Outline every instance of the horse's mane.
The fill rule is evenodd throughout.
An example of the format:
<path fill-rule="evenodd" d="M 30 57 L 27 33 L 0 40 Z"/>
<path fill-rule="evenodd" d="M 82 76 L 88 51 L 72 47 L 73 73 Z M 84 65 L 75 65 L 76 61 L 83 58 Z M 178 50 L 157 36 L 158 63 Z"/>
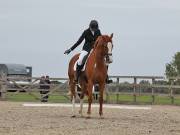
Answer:
<path fill-rule="evenodd" d="M 93 47 L 95 49 L 97 46 L 98 45 L 100 36 L 96 39 L 96 40 Z"/>

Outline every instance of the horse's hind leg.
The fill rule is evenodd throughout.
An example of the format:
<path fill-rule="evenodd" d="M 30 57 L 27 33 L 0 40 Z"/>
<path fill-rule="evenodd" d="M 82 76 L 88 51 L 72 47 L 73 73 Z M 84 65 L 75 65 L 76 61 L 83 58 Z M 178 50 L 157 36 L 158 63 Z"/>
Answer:
<path fill-rule="evenodd" d="M 71 80 L 70 84 L 71 94 L 72 108 L 72 117 L 75 117 L 75 102 L 76 96 L 75 89 L 75 85 Z"/>
<path fill-rule="evenodd" d="M 79 113 L 81 116 L 82 118 L 83 116 L 83 106 L 84 96 L 82 97 L 80 97 L 80 108 Z M 82 94 L 81 93 L 81 95 L 82 95 Z"/>
<path fill-rule="evenodd" d="M 93 84 L 90 80 L 88 83 L 87 91 L 88 89 L 88 112 L 87 110 L 88 117 L 86 118 L 90 118 L 91 112 L 92 96 L 92 92 Z"/>
<path fill-rule="evenodd" d="M 80 101 L 80 108 L 79 113 L 81 116 L 82 118 L 83 116 L 83 105 L 84 97 L 86 89 L 86 85 L 84 84 L 82 85 L 80 86 L 82 86 L 81 90 Z"/>

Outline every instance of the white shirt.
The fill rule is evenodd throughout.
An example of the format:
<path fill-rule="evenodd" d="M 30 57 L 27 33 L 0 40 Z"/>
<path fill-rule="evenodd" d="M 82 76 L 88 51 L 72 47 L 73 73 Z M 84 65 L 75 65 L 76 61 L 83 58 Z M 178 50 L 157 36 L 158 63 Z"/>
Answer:
<path fill-rule="evenodd" d="M 93 34 L 93 37 L 95 32 L 91 30 L 92 36 Z"/>

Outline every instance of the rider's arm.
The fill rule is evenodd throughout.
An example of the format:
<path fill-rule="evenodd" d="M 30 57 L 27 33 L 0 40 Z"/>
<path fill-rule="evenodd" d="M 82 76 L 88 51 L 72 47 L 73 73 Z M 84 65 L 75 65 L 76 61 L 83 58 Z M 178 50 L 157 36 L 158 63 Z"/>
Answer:
<path fill-rule="evenodd" d="M 85 37 L 85 31 L 84 31 L 78 40 L 71 48 L 71 50 L 74 50 L 77 46 L 81 44 Z"/>

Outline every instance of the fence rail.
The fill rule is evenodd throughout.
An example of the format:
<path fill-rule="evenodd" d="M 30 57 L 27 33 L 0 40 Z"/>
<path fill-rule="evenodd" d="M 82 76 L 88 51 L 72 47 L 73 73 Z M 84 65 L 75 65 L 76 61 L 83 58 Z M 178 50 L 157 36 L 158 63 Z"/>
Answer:
<path fill-rule="evenodd" d="M 174 94 L 174 89 L 176 89 L 180 90 L 180 85 L 174 85 L 174 80 L 176 80 L 180 79 L 180 77 L 172 77 L 166 78 L 162 76 L 110 76 L 110 78 L 115 78 L 116 80 L 116 84 L 117 86 L 119 85 L 123 86 L 125 84 L 120 84 L 120 79 L 133 79 L 133 84 L 127 84 L 127 86 L 132 86 L 133 88 L 133 102 L 136 103 L 137 101 L 137 95 L 138 95 L 137 91 L 137 87 L 143 86 L 146 87 L 150 87 L 151 89 L 151 95 L 152 99 L 151 103 L 154 104 L 155 102 L 155 88 L 167 88 L 169 92 L 169 96 L 171 100 L 171 104 L 174 104 L 174 99 L 175 101 Z M 169 85 L 159 85 L 155 84 L 156 79 L 157 80 L 170 80 L 171 84 Z M 151 84 L 147 85 L 141 84 L 137 84 L 137 80 L 139 79 L 141 80 L 144 79 L 151 80 L 152 82 Z M 117 103 L 118 103 L 120 93 L 116 91 Z M 107 93 L 106 99 L 108 102 L 109 96 L 109 94 L 114 94 L 112 93 Z M 118 87 L 117 88 L 118 91 Z"/>
<path fill-rule="evenodd" d="M 28 93 L 30 95 L 40 100 L 40 99 L 45 97 L 57 91 L 59 92 L 66 97 L 66 96 L 64 91 L 60 91 L 61 87 L 65 86 L 64 85 L 64 83 L 60 84 L 40 84 L 41 77 L 16 77 L 14 76 L 8 77 L 2 74 L 0 78 L 0 96 L 1 100 L 5 100 L 6 98 L 6 94 L 8 90 L 12 90 L 16 91 L 15 94 L 20 93 L 18 92 L 24 91 Z M 38 89 L 41 87 L 39 86 L 48 86 L 51 88 L 48 90 L 43 90 L 44 91 L 48 91 L 48 93 L 43 95 L 44 96 L 39 97 L 32 92 L 38 92 L 42 91 L 42 89 Z M 48 78 L 52 81 L 68 81 L 68 78 Z M 15 87 L 7 87 L 13 85 Z M 32 81 L 27 81 L 27 80 L 31 80 Z"/>
<path fill-rule="evenodd" d="M 119 95 L 122 94 L 118 92 L 118 86 L 130 86 L 134 89 L 132 89 L 133 102 L 136 103 L 137 101 L 138 91 L 137 91 L 139 87 L 146 87 L 151 88 L 152 105 L 155 101 L 155 92 L 156 94 L 155 88 L 166 88 L 169 92 L 169 96 L 171 100 L 171 103 L 174 104 L 174 89 L 176 89 L 180 90 L 180 85 L 174 85 L 173 81 L 179 79 L 180 79 L 180 77 L 174 78 L 176 77 L 169 78 L 167 79 L 171 80 L 171 84 L 169 85 L 159 85 L 155 84 L 155 80 L 165 80 L 166 78 L 162 76 L 108 76 L 111 78 L 117 80 L 112 84 L 115 85 L 116 89 L 114 92 L 110 92 L 107 88 L 106 91 L 106 102 L 109 102 L 109 95 L 111 94 L 115 94 L 117 98 L 117 104 L 118 102 Z M 37 97 L 37 95 L 34 95 L 33 92 L 35 92 L 40 91 L 39 86 L 40 86 L 39 82 L 41 78 L 39 77 L 10 77 L 3 75 L 1 75 L 0 78 L 0 98 L 1 100 L 5 100 L 6 98 L 6 94 L 9 88 L 8 86 L 13 85 L 17 88 L 14 88 L 12 89 L 17 91 L 14 93 L 17 93 L 23 90 L 24 91 L 38 99 L 43 98 L 41 97 Z M 51 87 L 48 93 L 43 96 L 51 95 L 53 93 L 58 91 L 59 94 L 66 96 L 66 94 L 65 94 L 68 88 L 67 85 L 67 83 L 65 83 L 60 84 L 45 84 Z M 132 79 L 134 83 L 125 85 L 124 84 L 120 84 L 120 79 Z M 147 85 L 142 84 L 138 84 L 138 79 L 142 80 L 143 79 L 147 79 L 152 81 L 152 83 Z M 68 78 L 64 78 L 66 77 L 62 78 L 50 78 L 51 81 L 63 81 L 68 82 Z M 24 83 L 18 83 L 18 81 L 24 81 L 27 80 L 31 80 L 30 82 Z"/>

